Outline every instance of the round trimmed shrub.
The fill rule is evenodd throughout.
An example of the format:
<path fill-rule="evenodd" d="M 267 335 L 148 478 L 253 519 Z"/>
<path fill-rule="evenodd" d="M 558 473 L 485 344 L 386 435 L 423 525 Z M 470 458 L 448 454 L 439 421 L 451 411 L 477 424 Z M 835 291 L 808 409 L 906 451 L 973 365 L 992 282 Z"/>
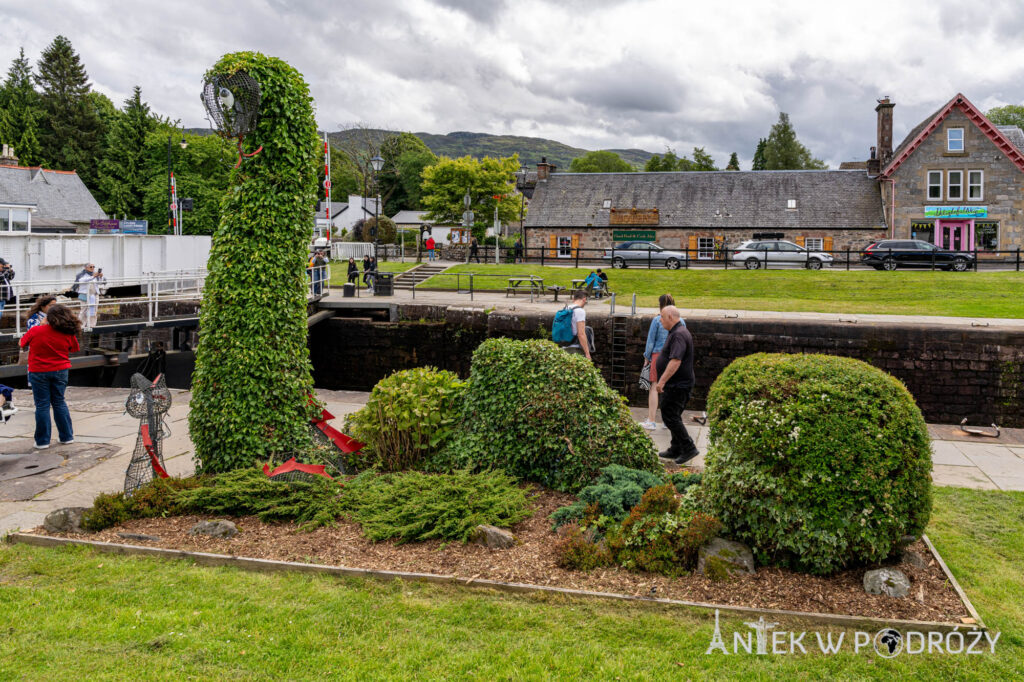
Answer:
<path fill-rule="evenodd" d="M 417 466 L 426 455 L 445 446 L 458 429 L 465 384 L 454 373 L 429 367 L 422 367 L 393 373 L 375 385 L 365 406 L 358 411 L 346 417 L 345 428 L 349 435 L 366 444 L 362 451 L 365 459 L 354 463 L 361 469 L 370 467 L 385 471 L 397 471 Z"/>
<path fill-rule="evenodd" d="M 821 355 L 754 354 L 736 360 L 725 369 L 712 386 L 708 399 L 710 442 L 701 490 L 709 507 L 725 525 L 731 537 L 750 544 L 759 561 L 819 574 L 830 573 L 852 564 L 881 561 L 893 553 L 902 535 L 920 536 L 928 522 L 931 510 L 931 448 L 925 422 L 910 393 L 899 380 L 859 360 Z"/>
<path fill-rule="evenodd" d="M 438 470 L 500 468 L 520 478 L 574 494 L 595 479 L 601 469 L 613 464 L 659 473 L 662 469 L 650 438 L 632 418 L 624 399 L 609 387 L 593 364 L 583 356 L 567 353 L 550 341 L 495 338 L 482 342 L 472 357 L 471 374 L 464 402 L 461 428 L 449 446 L 430 465 Z"/>

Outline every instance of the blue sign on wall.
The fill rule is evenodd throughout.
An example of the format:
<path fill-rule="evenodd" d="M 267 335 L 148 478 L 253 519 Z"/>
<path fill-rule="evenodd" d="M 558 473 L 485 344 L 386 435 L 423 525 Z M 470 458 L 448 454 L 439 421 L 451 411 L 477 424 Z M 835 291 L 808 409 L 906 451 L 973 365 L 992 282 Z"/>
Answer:
<path fill-rule="evenodd" d="M 122 234 L 148 234 L 148 220 L 122 220 L 120 223 L 120 229 Z"/>
<path fill-rule="evenodd" d="M 987 218 L 987 206 L 926 206 L 924 211 L 926 218 Z"/>

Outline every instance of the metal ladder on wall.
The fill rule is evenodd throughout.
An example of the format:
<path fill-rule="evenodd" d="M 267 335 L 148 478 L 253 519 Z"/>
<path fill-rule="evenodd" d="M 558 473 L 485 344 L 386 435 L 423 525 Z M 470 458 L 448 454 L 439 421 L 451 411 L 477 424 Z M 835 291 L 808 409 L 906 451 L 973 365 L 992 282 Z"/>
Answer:
<path fill-rule="evenodd" d="M 628 315 L 622 314 L 612 314 L 611 368 L 611 387 L 621 393 L 625 391 L 627 369 L 625 365 L 627 346 L 627 329 Z"/>

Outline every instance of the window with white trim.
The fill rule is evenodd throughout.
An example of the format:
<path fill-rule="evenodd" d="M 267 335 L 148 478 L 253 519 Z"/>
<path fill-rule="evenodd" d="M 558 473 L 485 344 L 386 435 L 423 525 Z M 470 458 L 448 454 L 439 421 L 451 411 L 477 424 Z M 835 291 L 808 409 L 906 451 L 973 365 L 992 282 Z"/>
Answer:
<path fill-rule="evenodd" d="M 715 246 L 713 237 L 698 237 L 698 259 L 703 260 L 710 260 L 715 258 Z"/>
<path fill-rule="evenodd" d="M 823 238 L 811 238 L 809 237 L 805 239 L 805 248 L 810 251 L 822 251 L 824 248 L 823 242 Z"/>
<path fill-rule="evenodd" d="M 928 171 L 928 192 L 927 196 L 929 201 L 941 201 L 943 197 L 943 175 L 942 171 L 936 170 L 934 171 Z"/>
<path fill-rule="evenodd" d="M 558 250 L 557 254 L 559 258 L 572 258 L 572 240 L 571 236 L 559 236 L 557 244 L 558 246 Z"/>
<path fill-rule="evenodd" d="M 969 170 L 967 173 L 967 199 L 970 201 L 979 201 L 983 200 L 983 170 Z"/>
<path fill-rule="evenodd" d="M 609 199 L 605 199 L 602 204 L 603 209 L 610 209 L 611 207 L 611 200 Z"/>
<path fill-rule="evenodd" d="M 788 199 L 787 202 L 787 209 L 796 209 L 797 207 L 797 203 L 795 199 Z"/>
<path fill-rule="evenodd" d="M 963 201 L 963 171 L 957 170 L 948 170 L 947 193 L 947 199 L 950 201 Z"/>
<path fill-rule="evenodd" d="M 952 152 L 963 152 L 965 148 L 964 145 L 964 128 L 949 128 L 947 131 L 947 151 Z"/>

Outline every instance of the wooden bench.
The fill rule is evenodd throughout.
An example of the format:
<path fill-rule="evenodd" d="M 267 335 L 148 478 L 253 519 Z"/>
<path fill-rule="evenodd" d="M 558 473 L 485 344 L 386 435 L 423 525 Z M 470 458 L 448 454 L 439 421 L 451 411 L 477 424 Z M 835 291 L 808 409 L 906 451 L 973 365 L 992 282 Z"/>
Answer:
<path fill-rule="evenodd" d="M 543 295 L 544 285 L 542 278 L 530 275 L 531 276 L 521 276 L 508 278 L 508 284 L 506 288 L 506 297 L 520 293 L 532 293 L 538 296 Z"/>

